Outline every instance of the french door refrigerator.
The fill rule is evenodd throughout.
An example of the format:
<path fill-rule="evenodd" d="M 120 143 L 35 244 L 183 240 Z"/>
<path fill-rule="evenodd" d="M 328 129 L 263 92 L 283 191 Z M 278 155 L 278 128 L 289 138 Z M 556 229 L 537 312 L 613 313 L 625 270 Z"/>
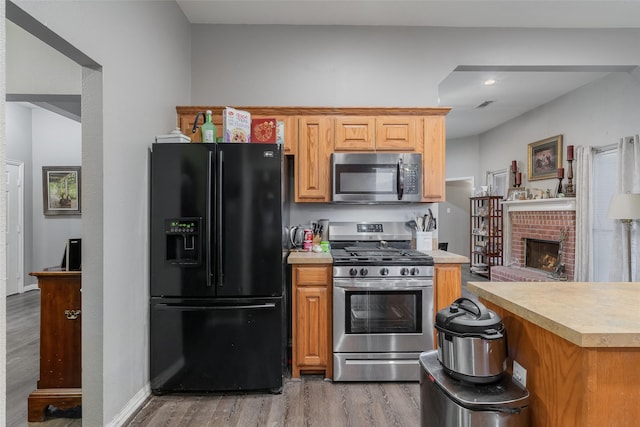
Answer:
<path fill-rule="evenodd" d="M 150 383 L 153 394 L 172 392 L 201 392 L 263 389 L 278 393 L 282 388 L 285 356 L 283 287 L 282 158 L 280 146 L 273 144 L 244 144 L 156 143 L 151 148 L 150 247 Z"/>

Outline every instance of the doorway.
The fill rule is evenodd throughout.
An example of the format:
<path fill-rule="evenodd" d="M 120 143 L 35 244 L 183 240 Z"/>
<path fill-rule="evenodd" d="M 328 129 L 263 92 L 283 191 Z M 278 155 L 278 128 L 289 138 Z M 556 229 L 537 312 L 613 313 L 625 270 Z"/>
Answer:
<path fill-rule="evenodd" d="M 7 221 L 6 236 L 6 291 L 8 295 L 24 292 L 24 190 L 23 186 L 24 178 L 24 163 L 15 161 L 6 160 L 6 214 Z"/>
<path fill-rule="evenodd" d="M 470 209 L 469 198 L 473 195 L 474 181 L 474 177 L 457 178 L 447 179 L 445 184 L 447 197 L 446 202 L 442 203 L 438 210 L 439 218 L 438 227 L 438 236 L 439 242 L 448 242 L 448 251 L 457 254 L 467 256 L 469 255 L 470 241 Z"/>

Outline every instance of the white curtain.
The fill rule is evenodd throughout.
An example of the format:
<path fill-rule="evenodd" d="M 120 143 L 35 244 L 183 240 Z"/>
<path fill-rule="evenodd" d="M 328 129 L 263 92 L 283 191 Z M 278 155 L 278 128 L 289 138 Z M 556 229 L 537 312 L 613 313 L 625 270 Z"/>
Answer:
<path fill-rule="evenodd" d="M 637 258 L 633 261 L 627 259 L 627 242 L 625 226 L 621 221 L 615 219 L 614 234 L 614 242 L 619 242 L 619 244 L 614 244 L 609 273 L 609 281 L 628 281 L 627 267 L 628 263 L 632 261 L 632 277 L 636 281 L 640 280 L 640 265 L 637 254 L 639 253 L 638 240 L 640 236 L 638 221 L 633 221 L 631 229 L 632 258 Z M 618 146 L 617 193 L 640 193 L 640 139 L 638 135 L 634 137 L 627 137 L 623 138 L 619 141 Z"/>
<path fill-rule="evenodd" d="M 594 273 L 593 253 L 592 249 L 593 241 L 592 231 L 593 227 L 592 214 L 592 186 L 591 182 L 593 158 L 592 147 L 576 147 L 575 181 L 576 195 L 576 230 L 575 253 L 575 264 L 574 281 L 593 281 Z"/>

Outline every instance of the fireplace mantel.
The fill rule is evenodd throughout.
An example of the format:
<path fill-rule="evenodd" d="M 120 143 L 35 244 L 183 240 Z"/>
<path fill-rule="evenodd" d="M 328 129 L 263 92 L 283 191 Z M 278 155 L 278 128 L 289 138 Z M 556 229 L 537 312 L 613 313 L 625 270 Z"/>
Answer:
<path fill-rule="evenodd" d="M 502 202 L 504 219 L 503 227 L 504 239 L 503 251 L 505 263 L 505 267 L 509 265 L 513 259 L 512 255 L 514 242 L 512 240 L 513 215 L 534 215 L 536 221 L 533 229 L 537 233 L 548 227 L 559 227 L 557 223 L 552 225 L 545 222 L 545 216 L 551 215 L 564 217 L 566 215 L 573 215 L 573 221 L 572 232 L 575 236 L 575 222 L 576 198 L 557 198 L 524 200 L 506 201 Z M 524 260 L 520 260 L 522 265 L 524 265 Z M 575 251 L 572 246 L 570 250 Z M 536 215 L 538 211 L 541 215 Z M 571 269 L 574 269 L 572 264 Z"/>
<path fill-rule="evenodd" d="M 506 218 L 506 212 L 523 211 L 576 211 L 576 199 L 566 197 L 564 198 L 534 199 L 530 200 L 524 200 L 506 201 L 502 202 L 505 211 L 504 213 Z"/>

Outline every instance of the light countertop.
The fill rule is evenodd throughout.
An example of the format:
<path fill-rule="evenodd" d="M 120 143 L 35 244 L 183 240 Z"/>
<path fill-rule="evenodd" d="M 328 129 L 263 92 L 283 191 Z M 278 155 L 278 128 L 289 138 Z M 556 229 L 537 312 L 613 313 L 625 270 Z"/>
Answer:
<path fill-rule="evenodd" d="M 333 264 L 333 259 L 330 253 L 326 252 L 315 253 L 317 252 L 304 251 L 292 250 L 287 258 L 287 264 Z"/>
<path fill-rule="evenodd" d="M 441 250 L 434 250 L 430 251 L 422 251 L 425 253 L 432 256 L 435 264 L 458 264 L 469 263 L 469 259 L 465 256 L 460 255 L 453 253 Z"/>
<path fill-rule="evenodd" d="M 467 289 L 478 296 L 581 347 L 640 347 L 640 282 L 629 283 L 623 282 L 467 282 Z"/>

